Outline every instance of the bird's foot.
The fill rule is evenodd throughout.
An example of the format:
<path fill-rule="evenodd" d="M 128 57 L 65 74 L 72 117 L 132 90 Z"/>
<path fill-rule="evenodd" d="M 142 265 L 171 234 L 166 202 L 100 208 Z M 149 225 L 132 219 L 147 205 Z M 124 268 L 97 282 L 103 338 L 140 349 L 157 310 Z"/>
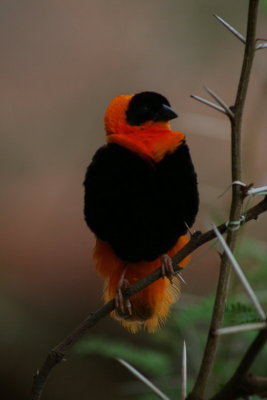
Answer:
<path fill-rule="evenodd" d="M 173 277 L 177 276 L 174 270 L 172 260 L 170 256 L 166 254 L 164 254 L 160 257 L 161 261 L 161 266 L 162 276 L 166 276 L 170 281 L 172 284 Z"/>
<path fill-rule="evenodd" d="M 130 300 L 123 297 L 123 291 L 130 287 L 129 283 L 127 279 L 125 279 L 126 267 L 122 274 L 118 283 L 115 299 L 115 306 L 117 313 L 121 318 L 126 319 L 130 318 L 132 314 L 132 308 Z"/>

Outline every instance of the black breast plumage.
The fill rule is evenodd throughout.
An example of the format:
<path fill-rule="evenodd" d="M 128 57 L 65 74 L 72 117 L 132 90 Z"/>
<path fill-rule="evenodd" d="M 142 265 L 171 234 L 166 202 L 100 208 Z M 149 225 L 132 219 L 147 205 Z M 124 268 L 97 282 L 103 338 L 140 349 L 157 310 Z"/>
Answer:
<path fill-rule="evenodd" d="M 187 145 L 183 142 L 172 154 L 168 154 L 158 163 L 147 161 L 131 151 L 116 144 L 107 144 L 97 151 L 87 171 L 84 183 L 85 193 L 84 215 L 88 225 L 98 238 L 109 242 L 118 257 L 129 262 L 137 262 L 143 260 L 152 260 L 165 253 L 173 247 L 179 237 L 187 232 L 187 227 L 193 225 L 199 204 L 196 176 Z"/>

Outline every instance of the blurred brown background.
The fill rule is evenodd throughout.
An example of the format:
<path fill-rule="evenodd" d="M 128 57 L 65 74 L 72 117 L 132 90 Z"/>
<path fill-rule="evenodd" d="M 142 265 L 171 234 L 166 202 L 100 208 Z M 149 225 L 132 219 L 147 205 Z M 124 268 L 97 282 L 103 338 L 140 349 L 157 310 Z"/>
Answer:
<path fill-rule="evenodd" d="M 217 198 L 230 183 L 229 150 L 229 123 L 224 116 L 191 99 L 190 93 L 206 97 L 203 86 L 210 87 L 229 103 L 233 104 L 242 61 L 243 45 L 219 24 L 211 14 L 217 13 L 245 34 L 247 1 L 139 0 L 132 1 L 114 0 L 47 0 L 43 1 L 23 0 L 0 0 L 1 84 L 1 171 L 1 208 L 0 321 L 0 396 L 4 399 L 27 399 L 33 374 L 40 365 L 48 350 L 58 342 L 90 311 L 101 305 L 102 280 L 95 274 L 91 259 L 94 240 L 83 220 L 83 191 L 82 184 L 85 170 L 97 148 L 104 143 L 103 116 L 106 106 L 115 95 L 150 90 L 157 91 L 167 96 L 180 117 L 172 123 L 174 129 L 185 131 L 199 179 L 201 200 L 201 208 L 196 227 L 202 229 L 209 227 L 212 220 L 221 221 L 226 218 L 230 199 L 230 191 L 221 199 Z M 54 370 L 44 395 L 44 400 L 59 399 L 90 399 L 123 398 L 119 386 L 128 373 L 114 363 L 94 357 L 85 359 L 74 356 Z M 259 185 L 267 184 L 266 152 L 267 144 L 266 127 L 267 52 L 263 50 L 257 53 L 252 76 L 244 123 L 244 180 Z M 185 274 L 188 284 L 184 289 L 185 293 L 204 296 L 215 289 L 217 270 L 217 256 L 211 252 L 196 263 Z M 93 332 L 138 341 L 147 334 L 133 337 L 108 318 L 94 327 Z M 266 215 L 257 224 L 252 223 L 246 233 L 256 233 L 260 240 L 266 240 Z M 260 8 L 258 37 L 266 37 L 267 12 Z"/>

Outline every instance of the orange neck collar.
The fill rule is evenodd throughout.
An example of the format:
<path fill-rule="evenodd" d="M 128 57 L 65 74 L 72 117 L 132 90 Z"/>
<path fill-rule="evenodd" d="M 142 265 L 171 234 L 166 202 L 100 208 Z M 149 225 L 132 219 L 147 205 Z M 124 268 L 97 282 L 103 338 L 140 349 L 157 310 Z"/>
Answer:
<path fill-rule="evenodd" d="M 116 143 L 138 154 L 142 157 L 151 159 L 156 162 L 160 162 L 167 153 L 171 153 L 185 140 L 185 135 L 181 132 L 176 132 L 171 130 L 168 123 L 147 123 L 141 127 L 131 127 L 126 134 L 113 133 L 108 135 L 107 138 L 109 143 Z"/>

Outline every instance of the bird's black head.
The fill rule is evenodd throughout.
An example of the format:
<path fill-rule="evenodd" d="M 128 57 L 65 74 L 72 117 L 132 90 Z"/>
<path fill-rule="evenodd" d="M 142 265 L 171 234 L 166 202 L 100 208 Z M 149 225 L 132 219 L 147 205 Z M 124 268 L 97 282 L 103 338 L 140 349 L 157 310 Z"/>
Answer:
<path fill-rule="evenodd" d="M 126 112 L 126 116 L 127 122 L 131 125 L 138 126 L 148 121 L 161 122 L 166 122 L 177 117 L 177 115 L 172 109 L 168 100 L 163 96 L 157 93 L 146 91 L 148 92 L 142 92 L 133 96 L 129 104 L 128 108 Z"/>

